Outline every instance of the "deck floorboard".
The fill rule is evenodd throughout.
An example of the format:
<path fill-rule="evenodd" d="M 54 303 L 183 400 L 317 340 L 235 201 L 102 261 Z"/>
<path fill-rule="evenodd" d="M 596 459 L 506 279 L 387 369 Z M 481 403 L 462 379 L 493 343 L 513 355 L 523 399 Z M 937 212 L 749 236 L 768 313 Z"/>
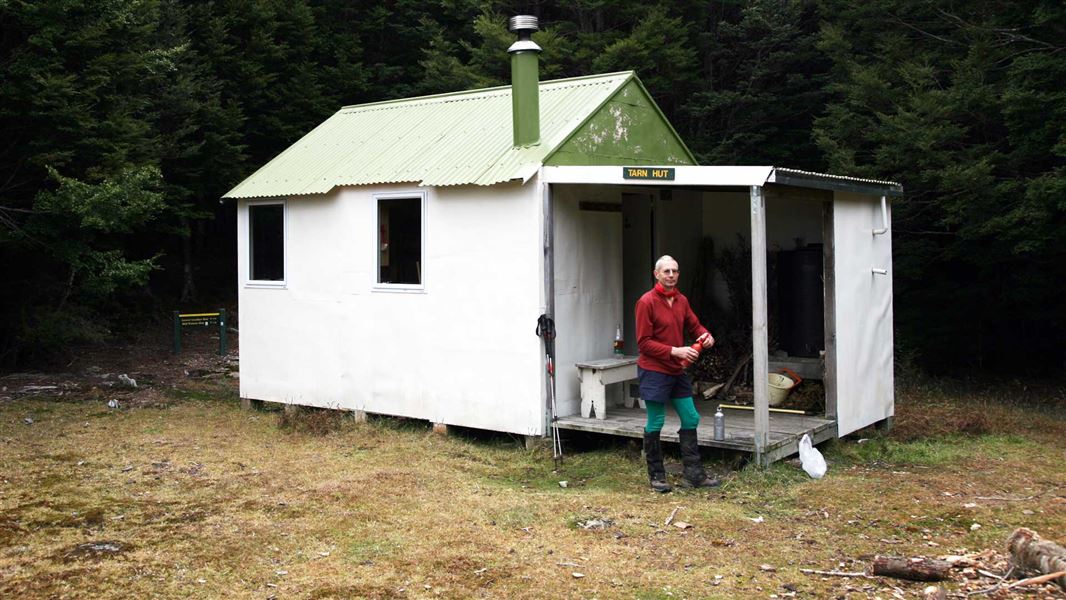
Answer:
<path fill-rule="evenodd" d="M 704 402 L 697 404 L 697 410 L 702 414 L 697 433 L 700 445 L 749 452 L 754 452 L 754 415 L 750 410 L 724 409 L 726 428 L 725 440 L 713 440 L 713 414 L 716 404 Z M 835 420 L 817 416 L 770 413 L 769 450 L 779 450 L 775 455 L 792 448 L 805 433 L 809 433 L 816 443 L 825 440 L 835 432 Z M 643 430 L 646 419 L 645 410 L 638 408 L 610 407 L 606 419 L 586 418 L 576 415 L 561 417 L 557 421 L 559 428 L 564 429 L 639 438 L 643 438 Z M 676 442 L 678 437 L 676 432 L 680 425 L 680 419 L 669 409 L 661 436 L 664 441 Z"/>

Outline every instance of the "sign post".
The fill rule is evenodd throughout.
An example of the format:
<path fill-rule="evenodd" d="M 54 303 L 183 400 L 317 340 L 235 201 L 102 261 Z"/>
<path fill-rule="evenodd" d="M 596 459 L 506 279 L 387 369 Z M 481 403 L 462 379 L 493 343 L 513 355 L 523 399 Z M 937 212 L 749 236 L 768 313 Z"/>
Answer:
<path fill-rule="evenodd" d="M 219 339 L 219 355 L 225 356 L 228 347 L 226 317 L 226 309 L 220 309 L 216 313 L 189 313 L 183 314 L 178 311 L 173 311 L 173 354 L 180 354 L 182 347 L 182 330 L 186 327 L 205 327 L 217 324 Z"/>

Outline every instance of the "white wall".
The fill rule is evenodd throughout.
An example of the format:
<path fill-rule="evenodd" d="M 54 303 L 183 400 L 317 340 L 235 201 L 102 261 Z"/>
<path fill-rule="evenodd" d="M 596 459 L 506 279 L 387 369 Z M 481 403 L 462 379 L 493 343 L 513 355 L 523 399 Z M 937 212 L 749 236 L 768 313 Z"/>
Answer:
<path fill-rule="evenodd" d="M 328 194 L 287 199 L 286 285 L 282 290 L 248 286 L 247 200 L 238 205 L 238 264 L 241 342 L 241 397 L 420 418 L 442 423 L 532 435 L 544 434 L 541 347 L 533 332 L 542 304 L 541 249 L 541 199 L 537 184 L 486 186 L 461 186 L 426 189 L 424 291 L 409 293 L 375 291 L 375 192 L 419 192 L 418 186 L 395 185 L 336 189 Z"/>
<path fill-rule="evenodd" d="M 621 203 L 620 190 L 612 186 L 553 186 L 555 269 L 555 319 L 558 332 L 556 343 L 556 386 L 558 414 L 562 416 L 580 413 L 580 396 L 576 362 L 598 358 L 606 358 L 612 355 L 615 326 L 623 321 L 622 246 L 622 212 L 581 211 L 578 202 Z"/>
<path fill-rule="evenodd" d="M 871 230 L 882 227 L 879 197 L 836 191 L 834 205 L 835 303 L 836 308 L 837 398 L 838 434 L 843 435 L 879 421 L 894 414 L 893 376 L 893 338 L 891 234 L 873 235 Z M 873 268 L 887 269 L 888 275 L 873 274 Z"/>

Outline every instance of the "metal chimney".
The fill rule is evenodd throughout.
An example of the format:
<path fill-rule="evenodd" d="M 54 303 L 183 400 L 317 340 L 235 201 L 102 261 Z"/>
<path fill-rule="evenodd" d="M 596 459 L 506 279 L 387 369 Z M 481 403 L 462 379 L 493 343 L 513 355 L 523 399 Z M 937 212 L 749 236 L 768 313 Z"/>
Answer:
<path fill-rule="evenodd" d="M 518 15 L 509 19 L 509 30 L 518 35 L 518 40 L 507 50 L 511 55 L 512 81 L 512 113 L 514 146 L 527 146 L 536 145 L 540 143 L 539 120 L 539 61 L 538 56 L 542 49 L 531 39 L 532 33 L 539 30 L 537 17 L 528 15 Z"/>

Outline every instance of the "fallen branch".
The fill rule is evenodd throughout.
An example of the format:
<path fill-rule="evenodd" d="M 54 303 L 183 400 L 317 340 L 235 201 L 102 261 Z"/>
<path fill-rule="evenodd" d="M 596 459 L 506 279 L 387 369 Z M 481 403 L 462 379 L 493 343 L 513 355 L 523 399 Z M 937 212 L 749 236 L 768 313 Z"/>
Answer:
<path fill-rule="evenodd" d="M 998 579 L 996 585 L 988 588 L 967 593 L 967 597 L 974 595 L 986 594 L 994 592 L 1002 588 L 1004 580 L 1014 572 L 1015 568 L 1016 567 L 1012 566 L 1001 576 L 994 576 L 992 577 Z"/>
<path fill-rule="evenodd" d="M 942 560 L 921 558 L 906 558 L 886 556 L 876 556 L 874 560 L 871 573 L 876 576 L 884 576 L 915 581 L 941 581 L 948 578 L 948 573 L 952 567 L 951 563 Z"/>
<path fill-rule="evenodd" d="M 801 572 L 807 574 L 825 576 L 850 577 L 873 578 L 865 572 L 851 572 L 835 571 L 831 570 L 829 571 L 810 569 L 800 569 Z"/>
<path fill-rule="evenodd" d="M 1018 581 L 1009 585 L 1006 589 L 1011 589 L 1024 586 L 1041 584 L 1052 581 L 1058 578 L 1066 577 L 1066 569 L 1058 572 L 1032 577 Z"/>
<path fill-rule="evenodd" d="M 1008 537 L 1007 544 L 1011 557 L 1012 563 L 1021 569 L 1035 572 L 1045 575 L 1057 573 L 1059 574 L 1046 580 L 1055 580 L 1062 589 L 1066 590 L 1066 549 L 1051 541 L 1042 539 L 1036 532 L 1027 528 L 1018 528 Z"/>
<path fill-rule="evenodd" d="M 680 508 L 680 506 L 676 506 L 665 521 L 663 526 L 669 526 L 673 520 L 676 514 Z"/>

